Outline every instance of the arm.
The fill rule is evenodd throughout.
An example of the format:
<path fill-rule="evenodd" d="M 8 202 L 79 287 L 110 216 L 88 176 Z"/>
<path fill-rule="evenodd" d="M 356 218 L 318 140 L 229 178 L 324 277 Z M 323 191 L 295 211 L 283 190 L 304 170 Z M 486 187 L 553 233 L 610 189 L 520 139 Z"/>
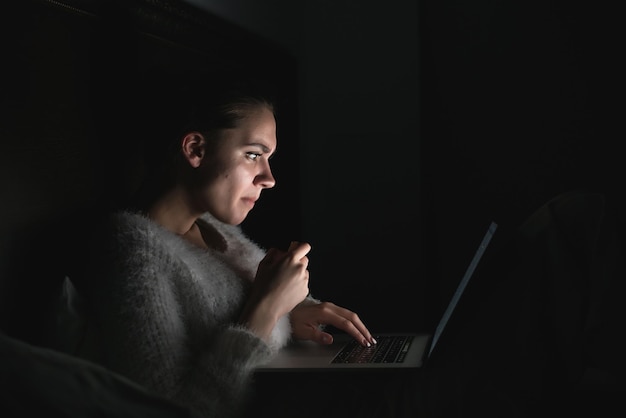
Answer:
<path fill-rule="evenodd" d="M 90 296 L 90 303 L 100 327 L 99 342 L 106 355 L 105 364 L 116 371 L 169 398 L 191 407 L 208 416 L 234 416 L 243 403 L 251 374 L 255 367 L 268 360 L 273 353 L 266 342 L 235 321 L 243 293 L 243 285 L 236 275 L 217 259 L 207 260 L 205 268 L 210 277 L 198 277 L 196 269 L 182 262 L 163 247 L 162 240 L 152 238 L 138 242 L 132 242 L 133 237 L 123 237 L 101 255 L 104 259 L 98 265 L 96 285 Z"/>
<path fill-rule="evenodd" d="M 268 340 L 279 318 L 287 316 L 292 309 L 305 298 L 308 293 L 308 282 L 309 274 L 307 269 L 308 263 L 307 254 L 311 248 L 309 244 L 292 242 L 289 248 L 286 252 L 275 249 L 270 249 L 260 263 L 257 270 L 256 276 L 252 284 L 252 290 L 240 318 L 241 323 L 261 338 Z"/>

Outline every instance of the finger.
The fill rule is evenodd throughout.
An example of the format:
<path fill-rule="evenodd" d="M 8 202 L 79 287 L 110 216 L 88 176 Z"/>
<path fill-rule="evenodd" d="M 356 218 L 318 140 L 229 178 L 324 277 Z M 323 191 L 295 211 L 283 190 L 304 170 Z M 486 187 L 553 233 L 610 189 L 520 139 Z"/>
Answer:
<path fill-rule="evenodd" d="M 304 332 L 300 331 L 300 338 L 307 340 L 310 340 L 317 343 L 327 345 L 332 343 L 334 339 L 332 335 L 320 329 L 319 327 L 311 325 L 306 325 L 308 326 L 303 327 Z"/>
<path fill-rule="evenodd" d="M 319 328 L 315 327 L 314 329 L 313 327 L 313 334 L 311 338 L 311 340 L 321 344 L 329 345 L 333 343 L 333 339 L 334 340 L 332 335 L 319 329 Z"/>
<path fill-rule="evenodd" d="M 289 247 L 288 252 L 292 254 L 292 257 L 296 260 L 301 260 L 310 252 L 311 248 L 310 244 L 297 242 L 292 242 Z M 304 260 L 307 261 L 309 260 Z"/>
<path fill-rule="evenodd" d="M 360 319 L 357 314 L 347 309 L 333 305 L 331 309 L 326 309 L 320 321 L 322 323 L 328 324 L 344 331 L 353 337 L 362 344 L 367 346 L 376 343 L 370 332 Z"/>

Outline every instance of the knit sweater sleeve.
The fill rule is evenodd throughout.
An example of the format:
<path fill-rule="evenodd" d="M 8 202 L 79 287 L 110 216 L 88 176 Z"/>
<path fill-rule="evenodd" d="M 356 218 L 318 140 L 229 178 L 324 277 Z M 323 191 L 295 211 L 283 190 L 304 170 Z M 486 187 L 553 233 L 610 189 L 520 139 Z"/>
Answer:
<path fill-rule="evenodd" d="M 237 417 L 242 410 L 254 368 L 270 359 L 276 350 L 244 327 L 232 322 L 232 309 L 220 310 L 221 297 L 227 299 L 222 303 L 229 303 L 230 294 L 237 294 L 231 289 L 214 288 L 203 286 L 185 263 L 176 257 L 155 237 L 137 237 L 137 230 L 128 235 L 124 230 L 114 241 L 116 245 L 110 247 L 102 254 L 106 259 L 100 266 L 97 282 L 91 295 L 92 309 L 96 314 L 99 335 L 98 342 L 104 355 L 103 360 L 110 368 L 167 397 L 190 407 L 208 417 Z M 218 265 L 215 274 L 224 274 L 223 269 Z M 200 304 L 206 300 L 206 307 Z"/>

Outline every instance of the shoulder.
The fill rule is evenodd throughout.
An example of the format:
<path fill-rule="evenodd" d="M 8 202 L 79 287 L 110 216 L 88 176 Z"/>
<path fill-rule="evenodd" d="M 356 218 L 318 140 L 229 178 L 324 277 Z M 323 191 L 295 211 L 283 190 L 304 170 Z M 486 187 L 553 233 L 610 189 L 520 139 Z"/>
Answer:
<path fill-rule="evenodd" d="M 119 211 L 110 214 L 105 221 L 105 226 L 104 235 L 112 244 L 121 248 L 129 246 L 134 247 L 140 246 L 158 247 L 162 246 L 171 247 L 181 247 L 181 238 L 152 220 L 142 213 L 129 211 Z"/>
<path fill-rule="evenodd" d="M 136 235 L 158 234 L 160 229 L 159 225 L 141 213 L 128 211 L 124 211 L 111 212 L 105 220 L 106 224 L 107 230 L 114 234 L 133 236 Z"/>
<path fill-rule="evenodd" d="M 185 245 L 180 237 L 164 228 L 141 213 L 128 211 L 117 211 L 104 216 L 101 221 L 96 225 L 92 239 L 93 245 L 90 251 L 94 260 L 93 265 L 98 265 L 102 268 L 108 268 L 138 271 L 142 270 L 145 266 L 156 265 L 164 266 L 170 264 L 182 253 L 186 251 Z"/>

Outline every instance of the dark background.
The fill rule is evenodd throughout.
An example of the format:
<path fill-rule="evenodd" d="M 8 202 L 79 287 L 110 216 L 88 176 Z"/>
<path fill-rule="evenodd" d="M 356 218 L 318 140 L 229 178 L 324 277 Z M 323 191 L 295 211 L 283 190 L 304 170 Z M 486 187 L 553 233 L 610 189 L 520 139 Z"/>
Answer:
<path fill-rule="evenodd" d="M 605 192 L 620 212 L 623 208 L 623 189 L 624 167 L 619 149 L 624 130 L 621 119 L 624 84 L 620 49 L 624 39 L 624 27 L 617 22 L 615 10 L 605 4 L 560 1 L 468 2 L 444 0 L 420 2 L 421 87 L 422 201 L 426 229 L 423 233 L 438 242 L 435 252 L 424 258 L 433 269 L 441 273 L 442 282 L 448 286 L 461 267 L 458 262 L 467 257 L 467 246 L 490 217 L 506 228 L 515 227 L 549 198 L 569 190 L 583 188 Z"/>
<path fill-rule="evenodd" d="M 58 17 L 52 2 L 30 1 L 3 14 L 2 121 L 2 262 L 3 277 L 15 277 L 45 276 L 48 267 L 77 254 L 72 252 L 93 211 L 116 203 L 134 189 L 137 169 L 132 148 L 133 85 L 148 68 L 181 69 L 210 74 L 212 66 L 252 66 L 276 80 L 284 103 L 279 120 L 280 153 L 273 162 L 278 185 L 265 196 L 243 226 L 262 245 L 286 246 L 293 238 L 311 241 L 311 287 L 315 296 L 355 309 L 371 328 L 430 329 L 445 306 L 489 220 L 494 219 L 504 227 L 514 227 L 549 198 L 569 189 L 587 187 L 609 192 L 621 206 L 623 167 L 621 161 L 623 82 L 622 46 L 623 29 L 610 5 L 560 1 L 509 2 L 426 0 L 304 2 L 300 5 L 277 1 L 247 6 L 243 0 L 227 12 L 215 2 L 194 1 L 184 13 L 184 24 L 159 21 L 159 7 L 134 14 L 135 5 L 149 2 L 100 2 L 74 0 L 77 10 L 63 9 Z M 3 287 L 31 287 L 29 280 L 4 280 Z"/>
<path fill-rule="evenodd" d="M 248 67 L 275 81 L 281 98 L 279 120 L 279 152 L 273 162 L 278 185 L 263 198 L 242 227 L 263 246 L 286 246 L 292 238 L 311 242 L 311 288 L 314 295 L 357 311 L 372 330 L 433 330 L 490 219 L 498 222 L 504 232 L 513 229 L 548 199 L 571 189 L 587 188 L 608 194 L 618 213 L 624 213 L 622 146 L 623 137 L 624 67 L 622 62 L 624 30 L 615 6 L 558 0 L 528 1 L 393 0 L 385 2 L 362 0 L 295 2 L 289 0 L 216 2 L 205 0 L 185 2 L 141 0 L 112 1 L 67 0 L 68 7 L 53 1 L 26 0 L 4 5 L 1 13 L 0 142 L 0 326 L 3 331 L 33 343 L 42 342 L 52 292 L 84 249 L 81 238 L 96 215 L 125 201 L 141 176 L 133 137 L 142 131 L 134 125 L 138 86 L 152 70 L 211 76 L 213 68 Z"/>
<path fill-rule="evenodd" d="M 273 1 L 262 12 L 243 0 L 231 9 L 210 1 L 194 0 L 199 5 L 282 45 L 297 58 L 300 90 L 301 193 L 303 238 L 312 242 L 311 287 L 321 298 L 333 300 L 358 311 L 374 329 L 394 323 L 397 328 L 430 328 L 437 321 L 490 219 L 496 220 L 504 231 L 511 230 L 549 199 L 562 192 L 584 188 L 606 193 L 619 213 L 624 208 L 622 182 L 624 175 L 621 148 L 624 87 L 622 55 L 624 33 L 616 7 L 609 4 L 559 0 L 494 2 L 490 1 L 420 0 L 315 2 L 307 5 L 283 7 L 285 2 Z"/>

